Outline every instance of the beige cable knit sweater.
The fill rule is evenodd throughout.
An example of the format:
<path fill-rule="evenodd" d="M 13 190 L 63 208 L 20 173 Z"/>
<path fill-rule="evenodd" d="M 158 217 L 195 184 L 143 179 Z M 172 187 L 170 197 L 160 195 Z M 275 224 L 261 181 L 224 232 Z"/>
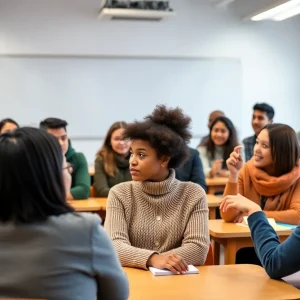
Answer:
<path fill-rule="evenodd" d="M 198 185 L 190 182 L 182 182 L 176 179 L 174 170 L 171 168 L 169 177 L 165 181 L 159 182 L 129 182 L 118 184 L 111 189 L 108 198 L 106 214 L 105 228 L 112 240 L 121 262 L 122 266 L 145 268 L 148 258 L 154 253 L 166 254 L 167 253 L 174 253 L 183 257 L 188 264 L 199 265 L 204 265 L 210 244 L 208 226 L 208 210 L 206 198 L 204 190 Z"/>

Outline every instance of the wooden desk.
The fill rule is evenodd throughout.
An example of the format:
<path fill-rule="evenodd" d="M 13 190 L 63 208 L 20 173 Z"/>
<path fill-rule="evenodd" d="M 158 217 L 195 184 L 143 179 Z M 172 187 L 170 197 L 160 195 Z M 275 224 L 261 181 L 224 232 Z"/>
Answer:
<path fill-rule="evenodd" d="M 221 200 L 222 199 L 216 196 L 211 194 L 207 194 L 206 197 L 207 197 L 207 201 L 209 210 L 209 219 L 216 219 L 216 209 L 219 207 Z"/>
<path fill-rule="evenodd" d="M 106 214 L 105 212 L 106 210 L 106 204 L 107 198 L 88 198 L 90 199 L 82 200 L 72 200 L 68 201 L 68 205 L 69 204 L 78 212 L 94 212 L 98 214 L 102 219 L 104 222 Z"/>
<path fill-rule="evenodd" d="M 209 220 L 209 229 L 211 238 L 214 242 L 214 258 L 215 264 L 219 264 L 220 250 L 220 243 L 224 246 L 224 264 L 235 264 L 235 259 L 237 251 L 242 248 L 247 247 L 253 247 L 253 243 L 251 237 L 249 228 L 239 226 L 234 223 L 227 223 L 222 220 Z M 283 242 L 293 231 L 288 229 L 286 230 L 277 232 L 281 242 Z"/>
<path fill-rule="evenodd" d="M 93 198 L 93 197 L 86 200 L 71 200 L 67 202 L 77 211 L 86 212 L 97 212 L 101 211 L 105 213 L 106 209 L 107 198 Z M 207 199 L 209 210 L 209 218 L 211 219 L 215 219 L 216 217 L 216 208 L 219 207 L 221 200 L 220 198 L 214 195 L 207 195 Z"/>
<path fill-rule="evenodd" d="M 96 211 L 105 210 L 106 208 L 106 199 L 108 198 L 88 198 L 90 199 L 82 200 L 72 200 L 68 201 L 68 205 L 69 203 L 76 211 L 81 212 L 92 212 Z"/>
<path fill-rule="evenodd" d="M 199 267 L 200 274 L 167 276 L 155 277 L 148 271 L 138 269 L 124 268 L 129 280 L 130 290 L 129 300 L 151 300 L 155 299 L 172 300 L 180 300 L 184 299 L 191 300 L 213 300 L 217 299 L 228 300 L 264 300 L 287 299 L 293 299 L 300 298 L 300 291 L 283 281 L 278 281 L 270 279 L 265 272 L 263 268 L 255 265 L 229 265 L 225 266 L 205 266 Z"/>
<path fill-rule="evenodd" d="M 228 180 L 228 178 L 226 177 L 216 177 L 214 178 L 206 178 L 206 182 L 208 189 L 208 194 L 215 194 L 215 192 L 223 192 L 225 188 L 226 184 Z"/>

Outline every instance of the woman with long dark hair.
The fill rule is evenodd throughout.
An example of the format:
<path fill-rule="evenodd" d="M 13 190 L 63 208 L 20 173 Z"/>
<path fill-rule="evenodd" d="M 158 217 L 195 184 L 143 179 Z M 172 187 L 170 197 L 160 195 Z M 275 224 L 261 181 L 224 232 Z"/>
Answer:
<path fill-rule="evenodd" d="M 61 148 L 56 138 L 43 130 L 32 128 L 22 128 L 9 133 L 1 134 L 0 139 L 0 263 L 1 268 L 0 285 L 0 297 L 34 298 L 75 300 L 73 299 L 94 300 L 97 296 L 102 299 L 127 299 L 128 293 L 128 283 L 119 263 L 111 243 L 101 226 L 101 220 L 96 214 L 76 213 L 66 202 L 66 188 L 70 183 L 69 169 L 63 157 Z"/>
<path fill-rule="evenodd" d="M 215 119 L 212 123 L 210 127 L 210 133 L 208 138 L 203 146 L 199 146 L 198 149 L 202 163 L 204 168 L 204 172 L 206 176 L 211 178 L 216 177 L 229 177 L 229 172 L 226 165 L 226 161 L 230 155 L 234 148 L 238 143 L 236 130 L 231 120 L 224 116 L 220 116 Z"/>

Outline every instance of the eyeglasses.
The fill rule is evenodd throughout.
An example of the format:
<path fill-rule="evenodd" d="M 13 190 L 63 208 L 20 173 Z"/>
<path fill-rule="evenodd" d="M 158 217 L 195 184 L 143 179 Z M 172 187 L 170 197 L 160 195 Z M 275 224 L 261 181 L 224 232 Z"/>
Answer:
<path fill-rule="evenodd" d="M 65 169 L 70 173 L 68 174 L 72 174 L 73 170 L 73 167 L 71 163 L 67 163 L 67 166 L 62 168 L 64 171 Z"/>

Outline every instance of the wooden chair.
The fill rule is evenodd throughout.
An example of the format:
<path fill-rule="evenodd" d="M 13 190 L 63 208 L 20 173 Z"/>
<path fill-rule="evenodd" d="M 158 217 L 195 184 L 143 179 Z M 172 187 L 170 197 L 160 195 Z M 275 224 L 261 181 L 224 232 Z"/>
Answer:
<path fill-rule="evenodd" d="M 93 185 L 90 187 L 90 197 L 96 197 L 95 193 L 95 189 Z"/>
<path fill-rule="evenodd" d="M 214 265 L 214 258 L 212 244 L 210 243 L 209 251 L 205 262 L 204 265 Z"/>

